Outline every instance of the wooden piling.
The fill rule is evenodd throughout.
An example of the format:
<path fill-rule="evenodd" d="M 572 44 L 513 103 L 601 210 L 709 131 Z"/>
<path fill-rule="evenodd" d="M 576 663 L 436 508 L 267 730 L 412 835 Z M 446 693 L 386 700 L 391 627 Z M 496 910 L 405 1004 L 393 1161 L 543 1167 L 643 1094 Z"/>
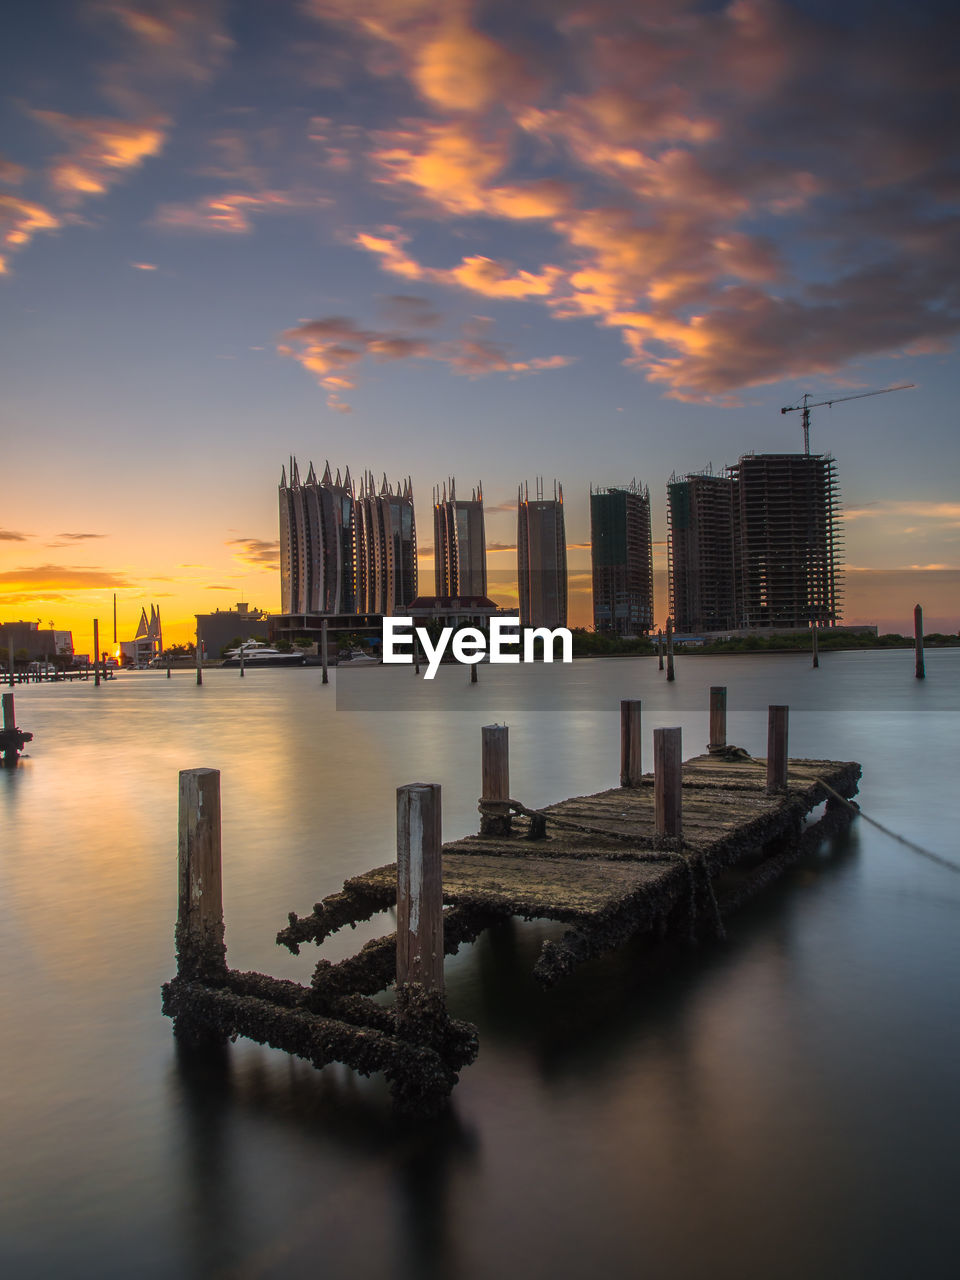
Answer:
<path fill-rule="evenodd" d="M 214 979 L 226 972 L 222 896 L 220 784 L 220 772 L 213 769 L 199 768 L 181 771 L 179 776 L 178 909 L 176 932 L 178 975 L 188 980 L 205 981 Z"/>
<path fill-rule="evenodd" d="M 509 835 L 511 831 L 511 818 L 508 803 L 510 796 L 509 765 L 509 730 L 507 725 L 494 724 L 482 726 L 482 761 L 481 834 L 495 836 Z"/>
<path fill-rule="evenodd" d="M 321 622 L 321 649 L 322 683 L 325 685 L 329 683 L 328 668 L 329 641 L 328 640 L 328 621 L 325 617 Z"/>
<path fill-rule="evenodd" d="M 726 687 L 712 686 L 710 690 L 710 722 L 708 751 L 712 753 L 722 751 L 726 746 L 726 725 L 727 691 Z"/>
<path fill-rule="evenodd" d="M 14 730 L 16 726 L 14 698 L 14 693 L 6 693 L 2 695 L 2 728 L 5 730 Z"/>
<path fill-rule="evenodd" d="M 917 679 L 925 678 L 923 639 L 923 628 L 922 609 L 921 604 L 916 604 L 914 611 L 915 649 L 915 675 Z"/>
<path fill-rule="evenodd" d="M 659 662 L 659 670 L 664 671 L 664 646 L 663 629 L 658 629 L 658 643 L 657 643 Z"/>
<path fill-rule="evenodd" d="M 93 619 L 94 646 L 94 670 L 95 674 L 94 679 L 95 687 L 99 687 L 101 681 L 100 668 L 99 643 L 99 626 L 98 619 Z"/>
<path fill-rule="evenodd" d="M 678 839 L 682 836 L 682 755 L 681 728 L 676 727 L 654 729 L 655 832 L 657 836 Z"/>
<path fill-rule="evenodd" d="M 419 676 L 420 672 L 420 657 L 418 635 L 414 629 L 413 642 L 414 669 L 415 675 Z"/>
<path fill-rule="evenodd" d="M 475 685 L 478 681 L 478 670 L 479 662 L 474 662 L 470 664 L 470 683 Z"/>
<path fill-rule="evenodd" d="M 14 643 L 12 637 L 8 639 L 9 685 L 12 689 L 14 687 L 15 679 Z"/>
<path fill-rule="evenodd" d="M 782 705 L 770 705 L 768 711 L 767 782 L 767 793 L 774 793 L 784 791 L 787 785 L 788 718 L 789 707 Z"/>
<path fill-rule="evenodd" d="M 814 623 L 811 634 L 812 667 L 816 669 L 820 664 L 819 657 L 818 634 L 818 627 Z"/>
<path fill-rule="evenodd" d="M 198 627 L 195 652 L 196 662 L 196 682 L 197 686 L 202 686 L 203 681 L 202 672 L 202 661 L 203 647 Z"/>
<path fill-rule="evenodd" d="M 239 651 L 239 663 L 240 677 L 245 679 L 244 648 L 244 643 L 242 638 Z"/>
<path fill-rule="evenodd" d="M 415 783 L 399 787 L 397 793 L 397 986 L 418 982 L 428 991 L 443 992 L 443 952 L 442 869 L 441 787 L 435 783 Z"/>
<path fill-rule="evenodd" d="M 673 618 L 667 617 L 666 627 L 667 681 L 671 682 L 675 680 L 674 663 L 673 632 Z"/>
<path fill-rule="evenodd" d="M 169 680 L 171 677 L 172 659 L 169 653 L 167 657 L 166 675 Z"/>
<path fill-rule="evenodd" d="M 620 700 L 621 718 L 620 787 L 631 787 L 640 785 L 642 777 L 641 731 L 641 700 Z"/>

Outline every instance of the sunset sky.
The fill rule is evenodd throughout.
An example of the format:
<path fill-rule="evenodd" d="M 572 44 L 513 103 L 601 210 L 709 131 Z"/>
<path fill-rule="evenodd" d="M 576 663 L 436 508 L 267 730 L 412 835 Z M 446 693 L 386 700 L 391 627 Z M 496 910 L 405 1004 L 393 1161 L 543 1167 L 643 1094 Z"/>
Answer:
<path fill-rule="evenodd" d="M 194 614 L 246 601 L 279 609 L 277 485 L 287 457 L 414 479 L 424 590 L 433 592 L 431 487 L 454 474 L 462 491 L 483 481 L 493 596 L 514 601 L 517 483 L 564 484 L 574 625 L 589 621 L 589 486 L 640 481 L 651 489 L 662 623 L 666 483 L 671 474 L 732 463 L 743 453 L 802 450 L 800 415 L 779 413 L 809 391 L 817 401 L 908 382 L 916 388 L 813 411 L 812 450 L 835 454 L 846 512 L 847 619 L 906 631 L 921 600 L 928 630 L 960 627 L 960 442 L 955 342 L 960 321 L 957 6 L 935 3 L 630 0 L 233 0 L 48 0 L 6 6 L 0 68 L 0 353 L 3 437 L 0 518 L 0 620 L 35 619 L 73 630 L 78 651 L 92 648 L 92 617 L 108 622 L 117 592 L 121 639 L 132 637 L 142 605 L 160 607 L 167 642 L 191 638 Z"/>

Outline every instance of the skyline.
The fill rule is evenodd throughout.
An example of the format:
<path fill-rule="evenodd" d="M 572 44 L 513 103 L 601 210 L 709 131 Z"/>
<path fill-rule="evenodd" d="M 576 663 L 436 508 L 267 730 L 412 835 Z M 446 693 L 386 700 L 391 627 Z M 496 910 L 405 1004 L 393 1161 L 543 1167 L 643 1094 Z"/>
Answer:
<path fill-rule="evenodd" d="M 6 21 L 0 203 L 5 489 L 0 526 L 0 620 L 51 619 L 87 649 L 94 616 L 107 620 L 117 591 L 121 637 L 132 636 L 143 604 L 159 604 L 171 642 L 191 636 L 194 616 L 244 600 L 274 612 L 281 605 L 275 482 L 287 455 L 413 477 L 419 529 L 432 529 L 431 488 L 451 474 L 484 487 L 491 597 L 516 602 L 516 483 L 540 475 L 564 484 L 572 626 L 590 623 L 589 485 L 621 486 L 634 476 L 651 490 L 658 621 L 665 616 L 666 485 L 670 476 L 733 463 L 745 452 L 801 452 L 800 414 L 780 415 L 782 406 L 912 382 L 916 389 L 812 411 L 811 450 L 835 455 L 846 517 L 846 621 L 906 632 L 918 600 L 930 631 L 960 628 L 960 439 L 956 424 L 957 230 L 956 77 L 950 64 L 957 19 L 936 2 L 878 14 L 872 5 L 643 3 L 429 4 L 422 0 L 249 4 L 57 0 L 14 10 Z M 433 557 L 422 553 L 421 582 L 433 580 Z"/>

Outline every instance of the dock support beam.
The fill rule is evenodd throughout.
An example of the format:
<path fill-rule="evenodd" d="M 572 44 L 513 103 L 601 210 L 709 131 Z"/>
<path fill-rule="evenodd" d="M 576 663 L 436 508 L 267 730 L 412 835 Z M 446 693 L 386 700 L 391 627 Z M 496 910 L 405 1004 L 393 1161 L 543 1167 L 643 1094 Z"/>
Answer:
<path fill-rule="evenodd" d="M 672 683 L 675 679 L 674 664 L 673 619 L 668 616 L 666 627 L 667 681 Z"/>
<path fill-rule="evenodd" d="M 917 679 L 925 678 L 922 607 L 918 603 L 914 610 L 915 644 L 915 675 Z"/>
<path fill-rule="evenodd" d="M 189 981 L 213 981 L 226 973 L 222 896 L 220 774 L 216 769 L 200 768 L 181 771 L 179 775 L 178 908 L 176 931 L 178 976 Z"/>
<path fill-rule="evenodd" d="M 100 667 L 99 640 L 99 626 L 98 619 L 93 619 L 94 646 L 94 670 L 95 674 L 94 679 L 95 687 L 99 687 L 101 682 Z"/>
<path fill-rule="evenodd" d="M 715 753 L 723 751 L 726 746 L 726 728 L 727 688 L 722 686 L 711 686 L 710 691 L 710 719 L 708 753 Z"/>
<path fill-rule="evenodd" d="M 321 649 L 322 683 L 325 685 L 329 683 L 328 668 L 329 649 L 328 626 L 328 621 L 325 617 L 321 622 Z"/>
<path fill-rule="evenodd" d="M 658 837 L 668 837 L 679 840 L 682 835 L 682 757 L 681 728 L 676 727 L 654 729 L 655 830 Z"/>
<path fill-rule="evenodd" d="M 443 993 L 443 965 L 444 951 L 442 897 L 442 866 L 441 787 L 435 783 L 414 783 L 397 788 L 397 989 L 409 984 L 418 984 L 428 992 Z"/>
<path fill-rule="evenodd" d="M 632 787 L 640 785 L 642 777 L 641 732 L 641 708 L 642 704 L 640 700 L 620 700 L 621 718 L 620 787 Z"/>
<path fill-rule="evenodd" d="M 770 705 L 768 711 L 767 782 L 767 793 L 783 792 L 787 786 L 788 734 L 788 706 L 778 705 Z"/>
<path fill-rule="evenodd" d="M 510 796 L 509 767 L 509 726 L 494 724 L 482 726 L 482 789 L 480 834 L 487 836 L 505 836 L 511 834 L 511 818 L 508 803 Z"/>

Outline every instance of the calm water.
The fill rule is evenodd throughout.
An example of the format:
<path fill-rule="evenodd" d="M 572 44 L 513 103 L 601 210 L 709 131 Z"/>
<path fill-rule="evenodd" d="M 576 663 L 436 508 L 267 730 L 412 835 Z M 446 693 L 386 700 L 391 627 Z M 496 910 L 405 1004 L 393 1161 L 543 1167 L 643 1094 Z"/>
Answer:
<path fill-rule="evenodd" d="M 686 658 L 668 687 L 651 659 L 585 661 L 554 669 L 483 668 L 473 688 L 460 668 L 445 669 L 412 710 L 340 713 L 318 671 L 208 672 L 200 690 L 191 675 L 131 674 L 103 687 L 30 686 L 16 691 L 18 721 L 36 734 L 29 759 L 0 775 L 0 1089 L 0 1270 L 9 1277 L 457 1277 L 462 1280 L 510 1277 L 936 1277 L 956 1274 L 960 1031 L 960 878 L 923 860 L 861 821 L 731 922 L 728 940 L 692 951 L 631 947 L 545 994 L 528 977 L 540 941 L 555 925 L 505 925 L 446 963 L 450 1009 L 480 1025 L 481 1055 L 457 1086 L 450 1115 L 430 1126 L 395 1123 L 382 1079 L 366 1081 L 335 1065 L 319 1073 L 286 1056 L 239 1040 L 218 1065 L 179 1061 L 158 989 L 174 968 L 177 770 L 202 765 L 222 770 L 227 945 L 231 964 L 308 981 L 317 949 L 293 957 L 272 942 L 291 908 L 303 913 L 350 875 L 393 858 L 396 785 L 417 779 L 442 782 L 446 838 L 475 830 L 481 724 L 500 719 L 511 724 L 512 793 L 533 805 L 616 783 L 619 697 L 642 697 L 648 736 L 656 724 L 682 724 L 687 756 L 706 742 L 708 686 L 729 686 L 729 740 L 764 754 L 766 702 L 791 704 L 791 754 L 860 760 L 864 812 L 955 860 L 960 651 L 927 652 L 927 681 L 914 681 L 910 652 L 826 655 L 818 673 L 802 657 Z M 392 925 L 386 917 L 325 943 L 321 953 L 335 960 Z M 402 669 L 354 672 L 385 698 L 414 677 Z"/>

